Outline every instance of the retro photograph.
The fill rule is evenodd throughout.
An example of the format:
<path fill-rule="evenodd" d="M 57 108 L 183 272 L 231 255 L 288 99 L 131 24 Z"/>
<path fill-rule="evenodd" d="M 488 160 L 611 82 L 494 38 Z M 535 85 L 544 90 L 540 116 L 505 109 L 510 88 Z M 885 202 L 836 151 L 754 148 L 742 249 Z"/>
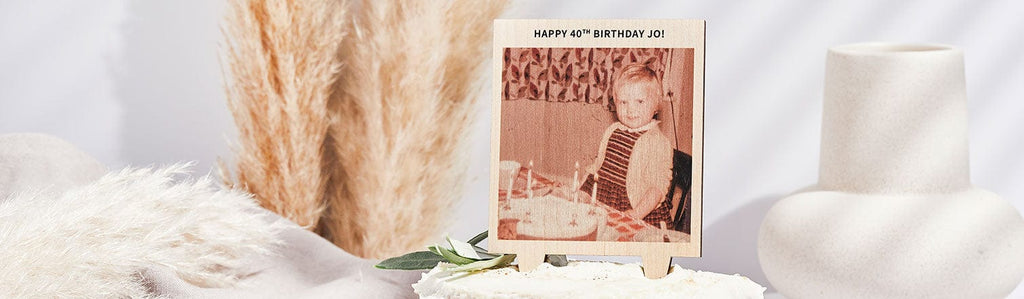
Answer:
<path fill-rule="evenodd" d="M 606 241 L 617 242 L 690 242 L 690 236 L 700 225 L 693 225 L 691 191 L 693 179 L 694 77 L 694 48 L 533 48 L 502 48 L 500 95 L 500 125 L 498 187 L 498 238 L 504 240 Z"/>

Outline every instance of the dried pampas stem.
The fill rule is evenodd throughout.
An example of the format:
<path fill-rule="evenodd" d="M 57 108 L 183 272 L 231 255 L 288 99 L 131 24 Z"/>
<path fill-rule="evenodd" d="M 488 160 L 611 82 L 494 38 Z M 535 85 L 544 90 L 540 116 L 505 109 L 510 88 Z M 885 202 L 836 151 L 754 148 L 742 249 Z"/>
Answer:
<path fill-rule="evenodd" d="M 466 135 L 480 77 L 479 68 L 486 60 L 492 20 L 504 9 L 505 1 L 362 1 L 360 12 L 341 51 L 346 68 L 339 78 L 337 92 L 331 102 L 332 119 L 329 142 L 337 160 L 328 194 L 328 211 L 323 222 L 330 239 L 345 250 L 362 257 L 380 258 L 404 253 L 434 241 L 449 222 L 452 208 L 460 197 L 466 174 Z"/>
<path fill-rule="evenodd" d="M 336 53 L 345 35 L 345 13 L 343 4 L 338 1 L 301 0 L 295 1 L 271 0 L 231 0 L 224 28 L 226 48 L 223 54 L 229 74 L 225 78 L 229 106 L 239 131 L 239 143 L 234 149 L 236 156 L 236 180 L 231 179 L 229 170 L 221 163 L 222 179 L 230 186 L 240 187 L 254 194 L 262 206 L 308 229 L 314 229 L 324 209 L 324 196 L 328 175 L 323 173 L 325 142 L 329 125 L 327 106 L 332 87 L 341 65 Z"/>

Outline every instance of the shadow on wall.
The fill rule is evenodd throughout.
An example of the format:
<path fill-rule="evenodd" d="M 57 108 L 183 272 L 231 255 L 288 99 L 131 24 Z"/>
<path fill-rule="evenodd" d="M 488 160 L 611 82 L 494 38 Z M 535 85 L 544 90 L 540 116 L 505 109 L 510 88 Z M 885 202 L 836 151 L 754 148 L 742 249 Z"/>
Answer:
<path fill-rule="evenodd" d="M 699 258 L 674 258 L 673 262 L 685 268 L 717 272 L 727 274 L 740 274 L 767 288 L 766 293 L 771 293 L 776 291 L 769 283 L 760 266 L 757 253 L 757 241 L 759 228 L 767 212 L 777 200 L 781 199 L 784 195 L 766 196 L 749 202 L 718 219 L 715 223 L 704 225 L 702 251 L 703 256 Z"/>
<path fill-rule="evenodd" d="M 121 156 L 127 163 L 137 166 L 185 161 L 197 161 L 195 172 L 204 173 L 213 165 L 218 156 L 225 157 L 228 153 L 227 140 L 234 140 L 234 132 L 221 85 L 221 74 L 217 58 L 220 35 L 219 24 L 224 5 L 218 1 L 130 1 L 128 9 L 128 18 L 122 26 L 124 45 L 122 60 L 113 62 L 112 76 L 115 81 L 115 92 L 123 108 L 122 149 Z"/>

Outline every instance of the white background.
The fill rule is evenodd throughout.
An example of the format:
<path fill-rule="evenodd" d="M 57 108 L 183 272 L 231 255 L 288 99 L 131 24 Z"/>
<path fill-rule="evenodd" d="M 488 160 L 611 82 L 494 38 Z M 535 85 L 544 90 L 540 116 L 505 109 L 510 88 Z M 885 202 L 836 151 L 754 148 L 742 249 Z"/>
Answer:
<path fill-rule="evenodd" d="M 761 219 L 774 200 L 816 181 L 825 50 L 832 45 L 866 41 L 930 42 L 960 46 L 965 52 L 970 114 L 971 167 L 974 184 L 1003 196 L 1024 211 L 1024 98 L 1024 2 L 1006 0 L 819 1 L 815 0 L 751 1 L 666 1 L 638 3 L 579 1 L 514 1 L 508 18 L 698 18 L 707 20 L 704 258 L 674 260 L 691 268 L 746 275 L 767 286 L 756 259 L 756 232 Z M 217 57 L 221 1 L 66 1 L 0 1 L 0 133 L 45 132 L 69 140 L 113 168 L 197 160 L 197 172 L 206 173 L 219 157 L 229 157 L 228 142 L 234 138 L 234 128 L 225 104 Z M 464 239 L 486 227 L 486 215 L 490 112 L 489 85 L 481 93 L 478 119 L 472 130 L 472 179 L 451 234 Z M 1010 297 L 1024 299 L 1024 287 Z"/>

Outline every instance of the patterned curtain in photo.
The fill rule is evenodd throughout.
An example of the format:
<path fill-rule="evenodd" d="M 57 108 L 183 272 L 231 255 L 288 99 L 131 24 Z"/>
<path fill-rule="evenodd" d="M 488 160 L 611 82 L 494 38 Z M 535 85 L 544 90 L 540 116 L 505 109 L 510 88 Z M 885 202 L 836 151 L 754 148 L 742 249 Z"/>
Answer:
<path fill-rule="evenodd" d="M 502 91 L 502 100 L 516 100 L 523 99 L 556 102 L 578 102 L 607 104 L 611 94 L 611 81 L 622 66 L 634 63 L 644 63 L 658 73 L 659 77 L 663 76 L 670 49 L 650 48 L 505 48 L 503 54 Z"/>

